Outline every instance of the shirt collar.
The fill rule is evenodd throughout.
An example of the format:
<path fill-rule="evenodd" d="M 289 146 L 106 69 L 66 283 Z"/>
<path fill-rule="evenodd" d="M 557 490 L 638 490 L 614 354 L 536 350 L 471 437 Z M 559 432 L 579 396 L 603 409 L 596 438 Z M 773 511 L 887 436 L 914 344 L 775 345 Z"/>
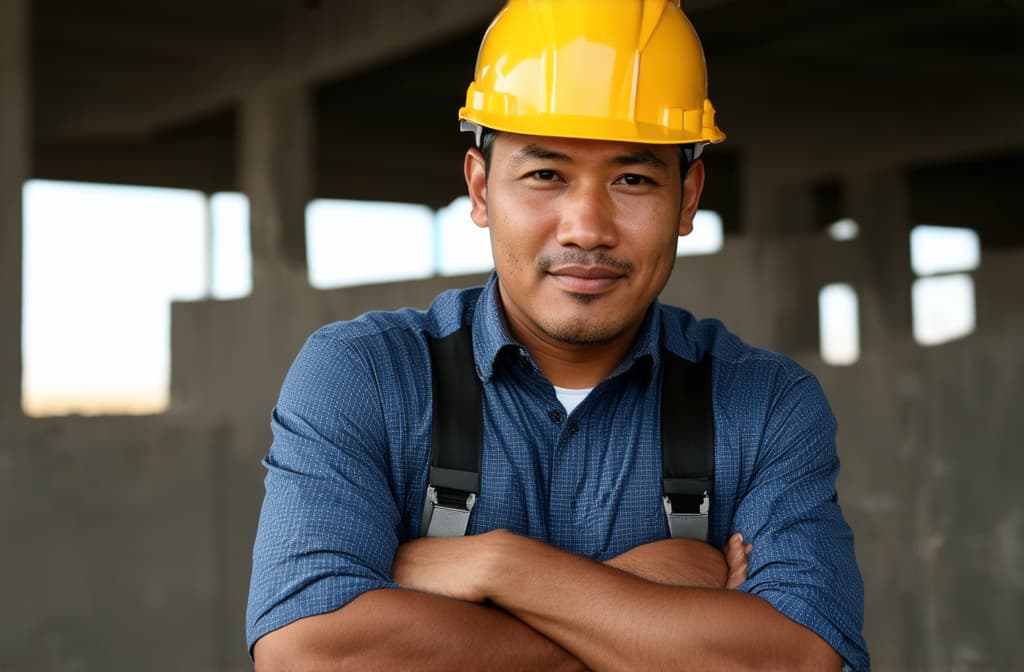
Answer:
<path fill-rule="evenodd" d="M 477 369 L 483 382 L 488 384 L 493 375 L 496 359 L 501 351 L 509 347 L 526 350 L 511 335 L 507 327 L 498 291 L 497 274 L 492 272 L 479 297 L 474 314 L 472 329 L 474 356 Z"/>
<path fill-rule="evenodd" d="M 508 329 L 500 299 L 496 272 L 492 273 L 479 297 L 472 324 L 475 363 L 482 381 L 488 384 L 494 373 L 495 363 L 500 353 L 507 348 L 514 348 L 529 356 L 528 350 L 512 337 Z M 660 364 L 663 336 L 662 304 L 655 300 L 647 311 L 636 339 L 629 352 L 610 377 L 618 376 L 638 366 L 645 368 L 648 384 Z M 692 352 L 677 352 L 682 356 L 693 360 Z M 679 349 L 673 346 L 672 351 Z"/>
<path fill-rule="evenodd" d="M 610 377 L 615 377 L 635 368 L 646 375 L 646 382 L 650 382 L 653 371 L 660 365 L 662 333 L 661 305 L 655 300 L 648 309 L 633 345 L 623 360 L 613 372 Z"/>

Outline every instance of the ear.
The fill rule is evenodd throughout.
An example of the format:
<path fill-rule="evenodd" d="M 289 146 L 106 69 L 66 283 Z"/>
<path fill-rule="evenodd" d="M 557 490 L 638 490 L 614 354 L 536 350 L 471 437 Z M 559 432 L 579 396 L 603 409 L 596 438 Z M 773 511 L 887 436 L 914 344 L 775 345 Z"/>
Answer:
<path fill-rule="evenodd" d="M 478 148 L 470 148 L 465 155 L 464 172 L 468 190 L 468 194 L 471 201 L 471 218 L 478 227 L 486 228 L 488 224 L 487 217 L 487 204 L 486 199 L 487 195 L 486 174 L 484 159 Z"/>
<path fill-rule="evenodd" d="M 685 236 L 693 231 L 693 220 L 698 210 L 700 198 L 705 182 L 705 170 L 702 160 L 698 159 L 690 164 L 683 183 L 683 190 L 680 217 L 679 236 Z"/>

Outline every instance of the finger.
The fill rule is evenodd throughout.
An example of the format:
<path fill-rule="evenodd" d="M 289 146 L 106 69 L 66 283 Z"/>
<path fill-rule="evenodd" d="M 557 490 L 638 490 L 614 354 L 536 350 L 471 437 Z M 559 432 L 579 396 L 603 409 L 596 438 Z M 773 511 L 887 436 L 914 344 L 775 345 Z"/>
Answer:
<path fill-rule="evenodd" d="M 746 559 L 745 548 L 742 543 L 742 538 L 738 533 L 730 539 L 725 552 L 727 563 L 730 567 L 739 562 Z"/>
<path fill-rule="evenodd" d="M 727 578 L 725 588 L 730 589 L 736 588 L 746 580 L 748 575 L 748 556 L 753 548 L 753 544 L 744 544 L 741 533 L 735 533 L 728 539 L 725 555 L 729 572 Z"/>
<path fill-rule="evenodd" d="M 745 581 L 747 577 L 747 564 L 745 560 L 741 564 L 731 569 L 730 573 L 727 579 L 725 587 L 727 589 L 733 589 L 737 587 Z"/>

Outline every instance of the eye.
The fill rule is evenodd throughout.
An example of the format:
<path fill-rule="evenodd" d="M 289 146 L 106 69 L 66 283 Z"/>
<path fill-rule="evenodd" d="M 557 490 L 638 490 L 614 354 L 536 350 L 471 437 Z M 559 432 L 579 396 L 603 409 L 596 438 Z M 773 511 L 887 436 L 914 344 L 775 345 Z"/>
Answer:
<path fill-rule="evenodd" d="M 542 181 L 553 181 L 558 178 L 557 172 L 553 170 L 542 169 L 529 173 L 528 177 Z"/>
<path fill-rule="evenodd" d="M 651 185 L 655 184 L 653 180 L 646 176 L 638 174 L 625 174 L 618 179 L 623 183 L 629 186 L 634 186 Z"/>

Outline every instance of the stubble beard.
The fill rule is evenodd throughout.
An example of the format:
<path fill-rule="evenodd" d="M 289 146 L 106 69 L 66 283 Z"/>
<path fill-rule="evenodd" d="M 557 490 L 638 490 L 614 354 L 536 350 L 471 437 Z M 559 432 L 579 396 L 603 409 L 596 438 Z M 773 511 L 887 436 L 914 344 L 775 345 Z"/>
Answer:
<path fill-rule="evenodd" d="M 615 325 L 606 322 L 596 324 L 583 318 L 568 319 L 558 322 L 557 317 L 547 324 L 538 325 L 548 337 L 560 343 L 576 346 L 602 345 L 614 341 L 623 333 L 623 329 Z M 588 294 L 568 293 L 569 297 L 585 308 L 599 301 L 603 297 Z"/>
<path fill-rule="evenodd" d="M 613 341 L 623 333 L 622 329 L 610 324 L 593 324 L 584 319 L 580 318 L 547 325 L 539 325 L 546 335 L 554 340 L 567 345 L 601 345 Z M 618 259 L 600 251 L 566 250 L 558 254 L 541 257 L 537 263 L 537 270 L 542 273 L 547 273 L 551 268 L 576 264 L 590 266 L 602 266 L 615 269 L 627 275 L 634 270 L 633 264 L 627 261 Z M 589 307 L 605 297 L 601 295 L 585 294 L 569 292 L 568 296 L 583 308 Z"/>
<path fill-rule="evenodd" d="M 579 318 L 541 327 L 550 338 L 567 345 L 602 345 L 610 342 L 622 334 L 622 329 L 608 324 L 593 324 L 585 319 Z M 553 267 L 575 264 L 591 266 L 603 266 L 617 270 L 627 276 L 633 272 L 634 264 L 599 251 L 573 250 L 564 250 L 558 254 L 544 256 L 537 260 L 537 269 L 545 275 Z M 584 309 L 605 298 L 599 294 L 580 294 L 568 291 L 567 296 Z"/>

